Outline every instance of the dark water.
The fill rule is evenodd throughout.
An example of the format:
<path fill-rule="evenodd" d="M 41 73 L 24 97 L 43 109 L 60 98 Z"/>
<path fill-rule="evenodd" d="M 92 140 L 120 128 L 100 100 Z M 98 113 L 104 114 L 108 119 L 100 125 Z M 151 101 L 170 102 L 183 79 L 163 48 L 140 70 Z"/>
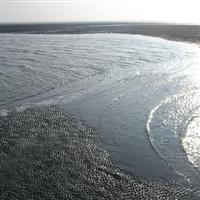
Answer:
<path fill-rule="evenodd" d="M 123 34 L 97 34 L 69 35 L 53 34 L 49 35 L 41 34 L 1 34 L 1 39 L 0 80 L 0 109 L 2 120 L 10 116 L 9 112 L 24 113 L 24 109 L 37 106 L 56 105 L 84 121 L 89 126 L 94 128 L 99 132 L 98 136 L 99 146 L 107 150 L 116 166 L 135 176 L 146 177 L 154 179 L 163 178 L 167 180 L 184 180 L 199 187 L 200 178 L 199 147 L 199 113 L 200 99 L 199 92 L 200 84 L 199 80 L 200 70 L 200 49 L 195 45 L 144 36 Z"/>

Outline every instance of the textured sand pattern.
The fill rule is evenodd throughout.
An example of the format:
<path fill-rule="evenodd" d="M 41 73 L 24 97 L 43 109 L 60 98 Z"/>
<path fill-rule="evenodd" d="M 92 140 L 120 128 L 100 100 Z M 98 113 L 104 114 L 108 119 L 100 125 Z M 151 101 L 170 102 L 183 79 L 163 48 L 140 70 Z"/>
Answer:
<path fill-rule="evenodd" d="M 107 153 L 96 145 L 94 138 L 96 133 L 91 129 L 86 128 L 83 124 L 55 106 L 46 107 L 30 108 L 22 112 L 12 112 L 8 116 L 0 117 L 0 142 L 1 150 L 0 155 L 1 159 L 0 176 L 0 199 L 4 200 L 21 199 L 49 199 L 53 200 L 58 199 L 151 199 L 199 199 L 198 192 L 194 192 L 191 188 L 187 188 L 179 183 L 152 183 L 143 179 L 135 178 L 126 175 L 114 166 Z"/>

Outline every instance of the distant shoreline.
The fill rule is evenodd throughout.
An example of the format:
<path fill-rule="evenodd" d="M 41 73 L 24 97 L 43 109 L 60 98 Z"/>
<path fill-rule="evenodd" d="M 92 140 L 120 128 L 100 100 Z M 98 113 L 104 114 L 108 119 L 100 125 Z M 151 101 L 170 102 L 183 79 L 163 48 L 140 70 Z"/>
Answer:
<path fill-rule="evenodd" d="M 171 40 L 191 42 L 200 44 L 200 25 L 187 25 L 165 24 L 141 23 L 65 23 L 67 24 L 59 23 L 55 24 L 0 24 L 0 33 L 13 33 L 18 34 L 16 33 L 35 34 L 80 34 L 103 33 L 116 33 L 133 34 L 137 34 L 163 38 Z"/>

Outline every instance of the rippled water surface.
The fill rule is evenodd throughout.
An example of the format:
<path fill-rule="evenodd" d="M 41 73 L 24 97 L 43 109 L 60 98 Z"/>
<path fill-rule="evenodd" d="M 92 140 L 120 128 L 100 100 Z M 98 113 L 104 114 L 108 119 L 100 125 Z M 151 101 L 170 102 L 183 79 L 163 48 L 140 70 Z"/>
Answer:
<path fill-rule="evenodd" d="M 161 177 L 170 176 L 172 171 L 196 182 L 199 182 L 200 162 L 200 135 L 199 131 L 200 83 L 200 51 L 197 46 L 180 42 L 174 42 L 162 39 L 137 35 L 115 34 L 54 35 L 3 34 L 1 42 L 2 53 L 0 59 L 0 108 L 2 116 L 6 116 L 11 109 L 19 112 L 25 108 L 37 104 L 41 105 L 52 104 L 64 105 L 66 110 L 78 116 L 92 126 L 100 130 L 103 143 L 116 163 L 135 174 L 146 176 L 156 176 Z M 155 170 L 162 167 L 163 171 Z"/>

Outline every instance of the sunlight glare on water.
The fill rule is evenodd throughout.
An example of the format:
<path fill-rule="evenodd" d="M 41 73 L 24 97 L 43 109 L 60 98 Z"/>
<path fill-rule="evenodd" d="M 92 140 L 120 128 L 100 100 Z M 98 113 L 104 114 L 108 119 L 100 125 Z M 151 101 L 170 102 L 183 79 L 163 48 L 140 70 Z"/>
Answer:
<path fill-rule="evenodd" d="M 184 136 L 182 140 L 182 144 L 185 152 L 190 163 L 191 162 L 195 168 L 200 169 L 200 107 L 198 107 L 189 119 L 187 124 Z M 191 76 L 191 84 L 195 85 L 197 90 L 199 90 L 200 88 L 200 51 L 198 51 L 197 59 L 193 66 L 192 72 L 193 76 Z M 199 102 L 200 105 L 200 99 L 199 97 L 197 101 Z"/>
<path fill-rule="evenodd" d="M 182 141 L 183 147 L 187 155 L 188 159 L 193 165 L 194 167 L 199 168 L 200 168 L 200 109 L 198 109 L 192 116 L 188 123 L 185 135 Z"/>

